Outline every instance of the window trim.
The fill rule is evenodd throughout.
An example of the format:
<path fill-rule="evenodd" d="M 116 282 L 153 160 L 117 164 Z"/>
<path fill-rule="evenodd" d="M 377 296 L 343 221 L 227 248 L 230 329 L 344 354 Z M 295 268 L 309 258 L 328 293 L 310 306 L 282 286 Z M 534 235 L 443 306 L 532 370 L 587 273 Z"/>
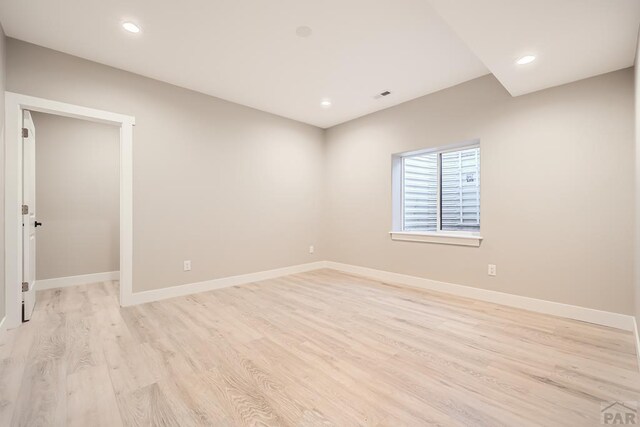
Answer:
<path fill-rule="evenodd" d="M 441 154 L 465 149 L 480 148 L 480 138 L 467 141 L 443 146 L 405 152 L 392 155 L 392 229 L 389 233 L 392 239 L 398 241 L 437 243 L 444 244 L 479 247 L 483 238 L 479 232 L 461 231 L 442 231 L 441 204 L 441 183 L 437 189 L 437 231 L 404 231 L 404 187 L 403 183 L 404 171 L 404 158 L 422 154 L 435 153 Z M 438 170 L 439 182 L 441 182 L 441 163 L 438 161 Z"/>
<path fill-rule="evenodd" d="M 479 233 L 460 231 L 431 232 L 407 231 L 390 231 L 389 233 L 392 239 L 396 241 L 419 242 L 445 244 L 463 246 L 468 246 L 479 247 L 483 238 Z"/>

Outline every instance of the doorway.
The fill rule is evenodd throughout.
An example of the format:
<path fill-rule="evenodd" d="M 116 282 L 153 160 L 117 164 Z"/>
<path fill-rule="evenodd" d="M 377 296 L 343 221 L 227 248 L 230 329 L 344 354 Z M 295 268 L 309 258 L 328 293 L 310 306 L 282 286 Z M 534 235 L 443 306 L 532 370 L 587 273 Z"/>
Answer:
<path fill-rule="evenodd" d="M 15 93 L 7 92 L 5 96 L 6 112 L 6 131 L 5 135 L 6 155 L 5 186 L 5 248 L 6 328 L 18 327 L 22 321 L 23 290 L 23 260 L 28 247 L 23 232 L 24 170 L 23 135 L 28 136 L 28 132 L 23 131 L 25 111 L 50 114 L 118 126 L 119 130 L 119 250 L 120 283 L 119 296 L 121 306 L 132 305 L 132 248 L 133 232 L 132 209 L 132 150 L 134 117 Z M 25 291 L 27 300 L 35 295 L 35 280 L 28 277 Z M 37 217 L 28 221 L 35 228 Z M 34 268 L 29 266 L 29 272 Z"/>
<path fill-rule="evenodd" d="M 34 291 L 95 283 L 105 295 L 117 296 L 119 268 L 119 131 L 115 126 L 56 115 L 25 110 L 23 114 L 23 123 L 26 130 L 23 135 L 23 211 L 29 212 L 23 216 L 23 289 L 23 321 L 30 320 L 36 296 Z"/>

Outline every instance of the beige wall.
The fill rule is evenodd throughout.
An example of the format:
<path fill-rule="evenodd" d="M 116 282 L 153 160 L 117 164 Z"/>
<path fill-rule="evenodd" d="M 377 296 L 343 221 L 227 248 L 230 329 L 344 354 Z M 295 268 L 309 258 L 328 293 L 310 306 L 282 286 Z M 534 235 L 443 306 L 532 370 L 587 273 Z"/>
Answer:
<path fill-rule="evenodd" d="M 36 131 L 36 183 L 37 219 L 45 225 L 37 229 L 37 279 L 39 280 L 119 270 L 119 127 L 41 113 L 32 113 Z"/>
<path fill-rule="evenodd" d="M 0 141 L 4 142 L 5 103 L 4 99 L 6 79 L 6 73 L 5 34 L 0 24 Z M 4 272 L 5 268 L 4 259 L 4 243 L 0 244 L 0 320 L 5 317 L 5 300 L 6 296 Z M 0 210 L 0 223 L 4 224 L 4 148 L 0 152 L 0 200 L 2 208 Z M 0 228 L 0 242 L 4 242 L 4 225 Z"/>
<path fill-rule="evenodd" d="M 8 38 L 7 45 L 8 72 L 7 87 L 12 91 L 136 116 L 134 135 L 134 247 L 133 274 L 134 292 L 160 288 L 316 261 L 327 258 L 318 244 L 323 143 L 323 133 L 320 129 L 126 72 Z M 192 272 L 183 272 L 183 260 L 192 260 Z M 315 255 L 309 255 L 308 246 L 317 245 Z"/>
<path fill-rule="evenodd" d="M 628 314 L 633 314 L 633 216 L 634 204 L 633 71 L 628 69 L 515 98 L 511 97 L 493 76 L 488 76 L 337 126 L 327 131 L 326 162 L 325 244 L 330 260 L 531 297 Z M 391 154 L 481 138 L 482 161 L 481 230 L 484 240 L 480 248 L 391 241 Z M 497 277 L 489 277 L 486 272 L 488 263 L 497 264 Z"/>
<path fill-rule="evenodd" d="M 634 199 L 633 74 L 631 68 L 513 99 L 493 76 L 488 76 L 343 124 L 326 132 L 298 123 L 57 52 L 8 39 L 8 90 L 129 114 L 137 116 L 134 140 L 134 291 L 140 291 L 326 259 L 537 298 L 629 314 L 633 313 Z M 391 225 L 390 170 L 392 153 L 474 139 L 482 139 L 482 233 L 485 239 L 480 249 L 391 241 L 388 234 Z M 487 277 L 487 263 L 498 264 L 498 277 Z M 193 272 L 182 273 L 182 260 L 193 260 Z M 307 254 L 310 244 L 316 244 L 316 255 Z"/>

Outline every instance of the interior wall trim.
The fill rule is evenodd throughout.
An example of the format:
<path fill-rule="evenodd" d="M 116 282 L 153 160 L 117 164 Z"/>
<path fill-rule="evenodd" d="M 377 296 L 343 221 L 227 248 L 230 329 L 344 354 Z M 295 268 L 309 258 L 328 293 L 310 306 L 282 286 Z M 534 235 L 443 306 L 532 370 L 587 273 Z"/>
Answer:
<path fill-rule="evenodd" d="M 251 283 L 304 272 L 320 269 L 325 267 L 324 261 L 310 263 L 291 266 L 270 270 L 239 275 L 226 277 L 194 283 L 140 292 L 134 292 L 131 297 L 132 304 L 140 304 L 193 294 L 223 288 Z"/>
<path fill-rule="evenodd" d="M 105 272 L 88 274 L 40 280 L 36 280 L 35 286 L 37 290 L 43 290 L 67 287 L 108 281 L 119 280 L 120 276 L 120 271 L 112 271 L 110 272 Z"/>
<path fill-rule="evenodd" d="M 455 284 L 365 267 L 329 261 L 320 261 L 310 263 L 204 281 L 154 290 L 132 293 L 130 301 L 132 305 L 141 304 L 256 282 L 325 268 L 366 277 L 381 281 L 400 284 L 416 288 L 445 293 L 545 314 L 607 326 L 632 332 L 636 343 L 636 350 L 640 369 L 640 336 L 635 317 L 628 315 L 555 302 Z M 116 271 L 36 281 L 36 285 L 38 290 L 92 283 L 110 280 L 118 280 L 119 272 Z M 0 323 L 0 330 L 2 330 L 4 319 Z"/>
<path fill-rule="evenodd" d="M 444 282 L 408 275 L 330 261 L 321 261 L 311 263 L 252 273 L 215 279 L 206 281 L 154 290 L 132 293 L 132 304 L 139 304 L 239 285 L 325 268 L 362 276 L 393 283 L 450 294 L 555 316 L 577 320 L 620 329 L 632 332 L 636 331 L 636 324 L 633 316 L 544 300 L 478 288 Z"/>
<path fill-rule="evenodd" d="M 118 126 L 120 130 L 120 183 L 119 246 L 120 292 L 119 297 L 121 306 L 130 305 L 133 277 L 133 127 L 135 123 L 135 117 L 121 114 L 7 91 L 5 95 L 5 179 L 4 186 L 5 204 L 4 242 L 5 252 L 4 266 L 6 328 L 11 329 L 20 326 L 22 322 L 22 270 L 23 266 L 22 205 L 22 184 L 23 146 L 22 131 L 24 110 L 40 112 Z"/>
<path fill-rule="evenodd" d="M 329 261 L 324 264 L 328 268 L 343 272 L 367 277 L 383 281 L 397 283 L 413 287 L 446 293 L 531 311 L 539 313 L 562 317 L 630 331 L 635 331 L 635 318 L 630 315 L 615 313 L 528 297 L 444 282 L 413 276 L 358 266 Z"/>

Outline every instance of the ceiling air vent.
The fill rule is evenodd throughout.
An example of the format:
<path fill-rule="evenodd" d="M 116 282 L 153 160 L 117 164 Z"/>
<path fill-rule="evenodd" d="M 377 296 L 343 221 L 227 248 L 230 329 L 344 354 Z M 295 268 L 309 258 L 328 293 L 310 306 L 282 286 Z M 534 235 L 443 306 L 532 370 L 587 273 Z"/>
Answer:
<path fill-rule="evenodd" d="M 379 99 L 383 97 L 389 96 L 392 93 L 389 91 L 383 91 L 385 92 L 381 92 L 381 93 L 374 96 L 374 99 Z"/>

